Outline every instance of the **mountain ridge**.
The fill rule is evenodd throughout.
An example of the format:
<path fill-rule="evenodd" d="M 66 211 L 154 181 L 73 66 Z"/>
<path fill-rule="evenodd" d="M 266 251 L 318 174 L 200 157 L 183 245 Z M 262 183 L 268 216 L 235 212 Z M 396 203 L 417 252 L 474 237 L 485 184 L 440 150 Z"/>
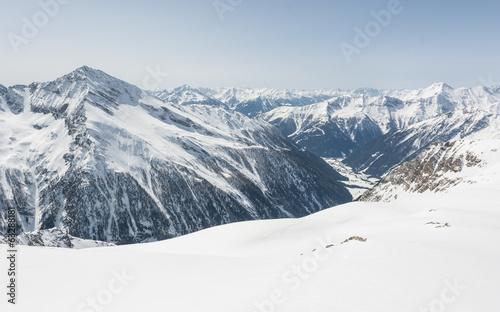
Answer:
<path fill-rule="evenodd" d="M 0 112 L 0 124 L 8 130 L 0 135 L 0 203 L 2 214 L 0 226 L 4 231 L 6 207 L 15 206 L 18 210 L 18 231 L 29 232 L 58 228 L 75 237 L 121 244 L 166 239 L 216 225 L 247 220 L 304 216 L 327 207 L 352 200 L 351 196 L 339 180 L 344 179 L 318 157 L 303 151 L 267 122 L 251 119 L 220 106 L 194 105 L 183 106 L 163 101 L 148 92 L 97 70 L 83 67 L 54 81 L 9 88 L 5 104 L 11 109 Z"/>
<path fill-rule="evenodd" d="M 331 99 L 327 101 L 302 107 L 280 107 L 261 115 L 263 119 L 275 125 L 285 134 L 301 146 L 322 157 L 346 157 L 366 144 L 391 133 L 408 128 L 415 124 L 441 116 L 447 113 L 463 110 L 474 109 L 497 115 L 499 111 L 500 95 L 497 88 L 478 87 L 453 89 L 444 83 L 438 83 L 424 89 L 396 91 L 387 92 L 383 95 L 371 96 L 363 94 L 345 94 Z"/>

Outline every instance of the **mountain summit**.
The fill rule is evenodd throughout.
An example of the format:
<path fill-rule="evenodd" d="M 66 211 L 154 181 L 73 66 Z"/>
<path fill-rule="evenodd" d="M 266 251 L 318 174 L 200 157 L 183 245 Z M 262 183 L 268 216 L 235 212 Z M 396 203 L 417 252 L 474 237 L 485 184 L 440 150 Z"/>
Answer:
<path fill-rule="evenodd" d="M 12 87 L 4 91 L 7 109 L 0 110 L 0 122 L 6 130 L 0 134 L 0 206 L 2 213 L 0 228 L 6 230 L 5 213 L 10 205 L 18 210 L 18 230 L 28 232 L 57 228 L 74 237 L 111 242 L 120 244 L 160 240 L 192 232 L 219 224 L 247 220 L 303 216 L 331 206 L 350 201 L 352 197 L 339 180 L 343 178 L 318 157 L 301 150 L 275 128 L 264 121 L 254 120 L 220 106 L 196 105 L 182 106 L 161 100 L 148 92 L 94 69 L 83 67 L 52 82 Z"/>

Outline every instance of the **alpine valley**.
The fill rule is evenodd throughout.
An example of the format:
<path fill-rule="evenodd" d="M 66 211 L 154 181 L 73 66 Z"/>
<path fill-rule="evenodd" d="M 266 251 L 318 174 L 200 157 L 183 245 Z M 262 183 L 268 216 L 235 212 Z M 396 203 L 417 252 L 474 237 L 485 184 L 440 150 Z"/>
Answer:
<path fill-rule="evenodd" d="M 326 208 L 352 201 L 384 177 L 381 184 L 361 196 L 361 200 L 387 199 L 396 196 L 387 182 L 400 185 L 401 179 L 392 177 L 411 167 L 422 175 L 418 161 L 426 161 L 426 179 L 420 177 L 420 187 L 410 187 L 407 180 L 405 191 L 444 190 L 425 184 L 433 181 L 435 173 L 428 163 L 449 165 L 461 162 L 460 168 L 481 163 L 463 139 L 498 139 L 498 123 L 500 87 L 481 87 L 454 89 L 446 84 L 438 83 L 419 90 L 376 90 L 372 89 L 316 91 L 228 88 L 210 89 L 185 86 L 168 90 L 146 91 L 97 70 L 85 66 L 54 81 L 23 86 L 0 87 L 0 153 L 0 229 L 5 233 L 7 226 L 7 207 L 15 207 L 17 211 L 17 228 L 20 233 L 32 233 L 19 241 L 34 245 L 70 246 L 71 237 L 90 241 L 123 244 L 163 240 L 218 225 L 247 220 L 302 217 Z M 460 145 L 461 156 L 440 150 Z M 455 157 L 447 162 L 439 157 Z"/>

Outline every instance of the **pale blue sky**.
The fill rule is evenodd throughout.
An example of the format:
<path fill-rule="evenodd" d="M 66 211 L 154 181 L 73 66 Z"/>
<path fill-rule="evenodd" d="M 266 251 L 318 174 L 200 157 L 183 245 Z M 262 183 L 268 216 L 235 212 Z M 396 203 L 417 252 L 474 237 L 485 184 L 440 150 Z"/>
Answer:
<path fill-rule="evenodd" d="M 0 83 L 6 85 L 52 80 L 83 65 L 94 67 L 139 86 L 148 74 L 147 68 L 158 68 L 170 74 L 156 86 L 168 88 L 185 84 L 210 87 L 222 86 L 321 89 L 369 87 L 382 88 L 417 88 L 443 81 L 455 87 L 480 85 L 491 78 L 492 82 L 500 84 L 500 1 L 428 0 L 400 0 L 400 14 L 392 14 L 390 23 L 371 39 L 371 43 L 352 56 L 349 64 L 340 49 L 341 42 L 354 45 L 355 27 L 362 29 L 376 21 L 370 11 L 387 10 L 389 3 L 397 0 L 319 0 L 315 1 L 283 0 L 243 0 L 220 20 L 212 0 L 142 1 L 120 0 L 68 0 L 35 36 L 18 45 L 19 53 L 14 51 L 9 38 L 9 32 L 21 36 L 25 17 L 30 20 L 37 15 L 44 23 L 39 1 L 0 0 Z M 224 3 L 237 3 L 237 0 L 219 0 Z"/>

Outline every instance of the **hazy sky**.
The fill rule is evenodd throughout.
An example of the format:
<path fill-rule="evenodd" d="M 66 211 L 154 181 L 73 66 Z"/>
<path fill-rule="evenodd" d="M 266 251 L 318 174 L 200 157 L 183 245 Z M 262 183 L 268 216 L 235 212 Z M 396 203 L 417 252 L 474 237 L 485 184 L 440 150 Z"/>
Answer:
<path fill-rule="evenodd" d="M 54 0 L 29 1 L 0 0 L 0 84 L 8 85 L 52 80 L 86 64 L 134 84 L 166 88 L 187 84 L 196 87 L 212 87 L 223 86 L 310 89 L 347 89 L 361 87 L 388 88 L 417 88 L 443 81 L 455 87 L 480 85 L 484 83 L 500 83 L 500 1 L 430 0 L 363 0 L 216 0 L 141 0 L 58 0 L 67 3 L 54 7 Z M 163 74 L 155 78 L 149 72 L 158 68 Z M 40 3 L 50 3 L 47 15 L 43 10 Z M 371 13 L 385 10 L 378 19 Z M 346 53 L 352 59 L 347 62 Z"/>

